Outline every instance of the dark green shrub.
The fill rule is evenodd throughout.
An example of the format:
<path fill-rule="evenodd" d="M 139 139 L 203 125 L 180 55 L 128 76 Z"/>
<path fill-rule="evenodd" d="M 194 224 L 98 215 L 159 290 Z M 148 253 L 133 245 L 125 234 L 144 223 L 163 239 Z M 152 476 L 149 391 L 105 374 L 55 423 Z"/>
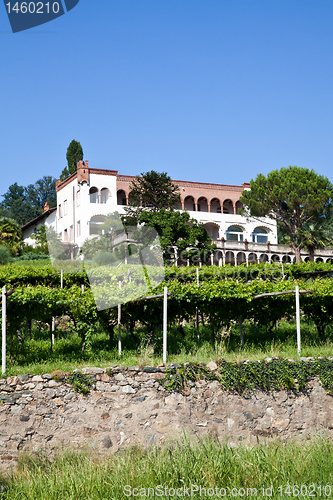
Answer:
<path fill-rule="evenodd" d="M 5 265 L 13 260 L 11 254 L 10 250 L 6 246 L 2 245 L 0 247 L 0 263 L 1 265 Z"/>

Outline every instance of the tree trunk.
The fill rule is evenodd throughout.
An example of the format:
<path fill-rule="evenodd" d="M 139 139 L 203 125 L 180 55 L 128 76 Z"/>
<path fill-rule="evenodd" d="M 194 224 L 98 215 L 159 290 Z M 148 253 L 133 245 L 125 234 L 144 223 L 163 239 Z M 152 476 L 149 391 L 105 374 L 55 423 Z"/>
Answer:
<path fill-rule="evenodd" d="M 300 263 L 301 262 L 300 247 L 295 245 L 293 245 L 293 247 L 295 254 L 296 259 L 296 263 Z"/>
<path fill-rule="evenodd" d="M 309 260 L 310 262 L 314 262 L 314 252 L 315 248 L 311 246 L 312 247 L 308 247 L 309 253 Z"/>

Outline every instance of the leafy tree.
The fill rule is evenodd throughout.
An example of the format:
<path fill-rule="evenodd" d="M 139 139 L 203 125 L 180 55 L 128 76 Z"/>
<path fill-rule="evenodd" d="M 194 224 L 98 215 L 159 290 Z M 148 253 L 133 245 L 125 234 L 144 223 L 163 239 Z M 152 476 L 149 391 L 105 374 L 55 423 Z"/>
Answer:
<path fill-rule="evenodd" d="M 15 220 L 22 226 L 39 215 L 43 213 L 45 203 L 47 202 L 50 207 L 54 207 L 56 203 L 55 179 L 50 176 L 45 176 L 42 178 L 37 180 L 35 184 L 31 184 L 26 187 L 21 186 L 16 183 L 9 186 L 8 190 L 3 196 L 3 200 L 0 205 L 2 215 Z"/>
<path fill-rule="evenodd" d="M 49 203 L 48 204 L 50 208 L 56 206 L 56 192 L 55 185 L 56 179 L 50 176 L 45 176 L 42 178 L 37 180 L 34 185 L 32 184 L 28 185 L 25 189 L 26 200 L 28 204 L 39 212 L 37 215 L 43 213 L 45 203 Z"/>
<path fill-rule="evenodd" d="M 18 224 L 23 225 L 30 220 L 34 219 L 38 214 L 38 210 L 31 206 L 27 199 L 26 192 L 24 187 L 14 183 L 9 187 L 7 192 L 3 196 L 3 200 L 1 204 L 2 211 L 5 217 L 15 220 Z"/>
<path fill-rule="evenodd" d="M 309 261 L 312 262 L 314 261 L 314 253 L 316 249 L 326 247 L 332 245 L 332 239 L 326 227 L 320 223 L 315 223 L 311 222 L 304 225 L 302 233 L 303 238 L 302 247 L 307 249 L 309 253 Z"/>
<path fill-rule="evenodd" d="M 178 256 L 184 259 L 188 258 L 198 262 L 200 260 L 204 262 L 215 251 L 216 247 L 211 241 L 210 237 L 202 223 L 190 218 L 188 212 L 171 211 L 161 208 L 158 212 L 154 211 L 143 210 L 139 218 L 139 222 L 154 228 L 158 234 L 165 261 L 169 262 L 172 260 L 174 253 L 173 247 L 176 248 Z"/>
<path fill-rule="evenodd" d="M 98 253 L 104 253 L 111 252 L 113 247 L 113 242 L 114 236 L 120 233 L 124 232 L 124 227 L 121 220 L 119 213 L 116 211 L 107 216 L 104 223 L 100 224 L 99 229 L 99 234 L 94 238 L 86 240 L 80 250 L 80 253 L 84 255 L 85 259 L 91 259 Z"/>
<path fill-rule="evenodd" d="M 46 227 L 45 225 L 41 225 L 39 226 L 38 226 L 33 236 L 35 240 L 36 244 L 36 250 L 37 250 L 41 253 L 49 254 L 47 241 Z"/>
<path fill-rule="evenodd" d="M 83 159 L 83 149 L 80 143 L 74 140 L 72 140 L 68 147 L 66 155 L 67 161 L 67 165 L 62 172 L 60 176 L 61 182 L 74 173 L 77 169 L 77 163 Z"/>
<path fill-rule="evenodd" d="M 326 217 L 324 220 L 316 223 L 313 222 L 305 223 L 303 227 L 302 234 L 304 238 L 300 248 L 306 249 L 309 253 L 309 261 L 314 262 L 314 253 L 316 249 L 333 246 L 333 236 L 332 217 Z M 278 242 L 284 244 L 290 244 L 290 238 L 284 227 L 280 221 L 278 221 Z"/>
<path fill-rule="evenodd" d="M 21 245 L 22 237 L 21 228 L 19 224 L 14 220 L 7 217 L 0 217 L 0 244 L 8 247 L 13 255 L 17 255 L 19 251 Z"/>
<path fill-rule="evenodd" d="M 255 180 L 251 180 L 250 190 L 244 190 L 240 199 L 245 207 L 243 213 L 257 217 L 267 216 L 276 221 L 280 221 L 289 237 L 296 257 L 296 261 L 300 263 L 300 249 L 306 238 L 305 229 L 308 223 L 319 224 L 333 211 L 333 186 L 327 178 L 318 174 L 311 170 L 293 166 L 270 172 L 267 177 L 262 174 L 258 174 Z"/>
<path fill-rule="evenodd" d="M 130 202 L 131 206 L 125 209 L 128 215 L 138 216 L 144 208 L 153 212 L 157 212 L 163 208 L 169 208 L 171 211 L 180 200 L 179 188 L 174 184 L 166 172 L 160 173 L 153 170 L 152 171 L 141 174 L 141 177 L 137 176 L 132 182 L 130 188 Z"/>

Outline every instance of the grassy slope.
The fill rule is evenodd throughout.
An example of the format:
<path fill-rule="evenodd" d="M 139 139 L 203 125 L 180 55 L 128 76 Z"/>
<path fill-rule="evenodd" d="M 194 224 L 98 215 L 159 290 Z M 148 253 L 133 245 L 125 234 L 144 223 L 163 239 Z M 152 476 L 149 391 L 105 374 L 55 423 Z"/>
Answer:
<path fill-rule="evenodd" d="M 24 498 L 28 500 L 103 500 L 117 500 L 125 498 L 124 487 L 145 488 L 148 497 L 148 488 L 155 488 L 160 484 L 163 488 L 191 488 L 191 484 L 207 488 L 225 488 L 227 496 L 231 497 L 231 488 L 257 489 L 256 498 L 263 498 L 262 488 L 272 487 L 272 498 L 291 498 L 293 494 L 284 493 L 288 485 L 303 485 L 303 497 L 314 491 L 314 498 L 320 498 L 319 488 L 321 484 L 323 497 L 325 486 L 333 484 L 333 445 L 329 440 L 317 437 L 309 441 L 283 443 L 282 441 L 257 444 L 253 446 L 220 444 L 212 439 L 198 444 L 189 444 L 185 437 L 184 442 L 151 449 L 133 448 L 103 459 L 94 457 L 93 453 L 68 452 L 57 454 L 52 463 L 41 455 L 21 457 L 17 476 L 0 480 L 8 492 L 2 498 L 11 499 Z M 172 498 L 172 489 L 169 494 L 162 498 Z M 192 498 L 200 498 L 199 493 L 194 493 Z M 279 486 L 283 486 L 283 495 L 280 494 Z M 250 492 L 244 496 L 252 496 Z M 136 498 L 146 498 L 140 495 Z M 328 486 L 325 493 L 329 493 Z"/>

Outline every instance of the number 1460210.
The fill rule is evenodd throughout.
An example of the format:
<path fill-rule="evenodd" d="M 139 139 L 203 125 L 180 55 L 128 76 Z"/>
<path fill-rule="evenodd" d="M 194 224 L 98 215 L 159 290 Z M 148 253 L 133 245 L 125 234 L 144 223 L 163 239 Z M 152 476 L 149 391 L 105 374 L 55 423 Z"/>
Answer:
<path fill-rule="evenodd" d="M 14 2 L 8 2 L 6 5 L 8 13 L 9 14 L 13 12 L 17 13 L 28 14 L 47 14 L 51 13 L 58 14 L 60 10 L 60 6 L 58 2 Z"/>

